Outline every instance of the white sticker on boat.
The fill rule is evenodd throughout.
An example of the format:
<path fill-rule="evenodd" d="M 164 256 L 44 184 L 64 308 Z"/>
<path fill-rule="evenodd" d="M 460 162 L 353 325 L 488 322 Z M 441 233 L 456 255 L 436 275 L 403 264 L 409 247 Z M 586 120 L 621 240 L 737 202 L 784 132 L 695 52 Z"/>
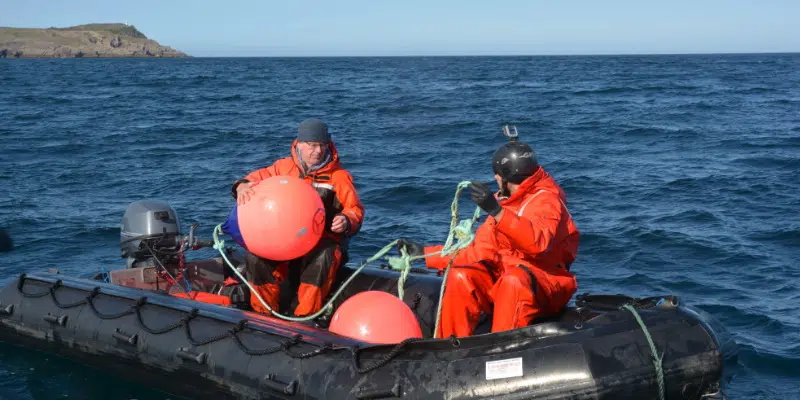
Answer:
<path fill-rule="evenodd" d="M 488 380 L 499 379 L 523 376 L 522 357 L 510 359 L 493 361 L 486 361 L 486 379 Z"/>

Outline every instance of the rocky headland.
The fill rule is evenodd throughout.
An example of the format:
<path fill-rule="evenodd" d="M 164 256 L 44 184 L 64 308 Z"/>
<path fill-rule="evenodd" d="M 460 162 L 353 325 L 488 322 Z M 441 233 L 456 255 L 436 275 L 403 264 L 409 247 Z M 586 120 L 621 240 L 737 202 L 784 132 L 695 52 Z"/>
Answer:
<path fill-rule="evenodd" d="M 185 53 L 160 44 L 154 40 L 148 38 L 133 26 L 125 24 L 89 24 L 63 28 L 48 28 L 44 29 L 0 27 L 0 58 L 80 58 L 125 57 L 157 58 L 162 57 L 190 57 Z"/>

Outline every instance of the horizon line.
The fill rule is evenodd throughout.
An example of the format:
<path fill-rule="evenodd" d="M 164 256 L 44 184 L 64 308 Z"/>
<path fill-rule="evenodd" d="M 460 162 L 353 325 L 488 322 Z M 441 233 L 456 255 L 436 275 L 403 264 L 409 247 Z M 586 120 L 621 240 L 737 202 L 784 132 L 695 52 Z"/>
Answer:
<path fill-rule="evenodd" d="M 193 55 L 185 51 L 179 50 L 189 57 L 128 57 L 124 56 L 116 57 L 84 57 L 79 59 L 166 59 L 197 58 L 273 58 L 277 59 L 326 58 L 503 58 L 526 57 L 624 57 L 647 56 L 721 56 L 744 55 L 795 55 L 800 54 L 800 50 L 796 51 L 763 51 L 727 52 L 676 52 L 654 53 L 586 53 L 542 54 L 471 54 L 467 53 L 461 54 L 403 54 L 399 55 L 387 54 L 362 54 L 320 55 L 308 54 L 302 55 Z M 74 57 L 20 57 L 19 59 L 69 59 Z M 10 57 L 8 59 L 17 59 Z"/>
<path fill-rule="evenodd" d="M 677 56 L 704 55 L 785 55 L 800 54 L 800 50 L 784 51 L 741 51 L 731 52 L 727 51 L 719 52 L 676 52 L 608 53 L 524 53 L 486 54 L 472 53 L 450 54 L 426 54 L 422 53 L 398 54 L 277 54 L 251 55 L 225 55 L 221 54 L 215 55 L 193 55 L 189 52 L 182 50 L 178 50 L 188 55 L 192 58 L 401 58 L 424 57 L 437 57 L 441 58 L 450 57 L 564 57 L 597 56 L 668 56 L 673 55 Z"/>

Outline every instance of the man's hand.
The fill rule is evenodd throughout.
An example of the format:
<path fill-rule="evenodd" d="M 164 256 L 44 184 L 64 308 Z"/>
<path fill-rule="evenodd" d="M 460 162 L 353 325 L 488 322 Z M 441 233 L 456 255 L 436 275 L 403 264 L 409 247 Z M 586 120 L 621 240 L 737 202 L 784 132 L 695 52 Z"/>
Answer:
<path fill-rule="evenodd" d="M 485 184 L 478 182 L 472 182 L 469 186 L 471 193 L 471 200 L 490 215 L 495 218 L 502 210 L 502 209 L 494 195 Z"/>
<path fill-rule="evenodd" d="M 250 198 L 254 191 L 252 188 L 250 183 L 245 182 L 237 185 L 237 204 L 241 205 L 245 204 Z"/>
<path fill-rule="evenodd" d="M 350 223 L 346 216 L 340 214 L 335 216 L 332 222 L 331 230 L 336 233 L 341 233 L 346 231 L 349 227 Z"/>

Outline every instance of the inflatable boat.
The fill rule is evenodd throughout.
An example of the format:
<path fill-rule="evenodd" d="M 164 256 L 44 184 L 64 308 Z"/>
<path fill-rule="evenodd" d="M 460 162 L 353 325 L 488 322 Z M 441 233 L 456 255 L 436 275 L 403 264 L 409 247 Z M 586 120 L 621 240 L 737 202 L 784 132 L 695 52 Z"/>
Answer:
<path fill-rule="evenodd" d="M 91 365 L 175 395 L 195 399 L 530 399 L 721 399 L 736 362 L 737 346 L 723 326 L 710 316 L 670 295 L 636 298 L 619 295 L 582 294 L 560 314 L 511 331 L 490 333 L 491 316 L 483 318 L 475 335 L 463 338 L 432 338 L 442 277 L 433 270 L 415 269 L 405 279 L 403 299 L 417 317 L 424 337 L 390 344 L 373 344 L 329 332 L 326 317 L 301 323 L 260 315 L 249 310 L 249 290 L 240 282 L 236 282 L 222 257 L 187 261 L 183 251 L 204 245 L 193 235 L 195 224 L 184 239 L 178 229 L 157 226 L 153 232 L 126 237 L 123 221 L 122 255 L 128 259 L 126 267 L 88 277 L 69 277 L 52 270 L 22 274 L 0 288 L 0 337 L 4 342 L 37 349 Z M 368 290 L 396 293 L 400 274 L 388 268 L 366 268 L 354 277 L 355 267 L 348 264 L 339 269 L 336 286 L 352 278 L 333 303 L 334 308 L 358 293 Z M 138 203 L 139 213 L 177 222 L 177 217 L 165 202 Z M 235 268 L 241 268 L 243 257 L 236 248 L 223 250 Z M 205 293 L 228 300 L 217 304 L 195 300 L 194 295 Z M 288 309 L 289 298 L 281 300 L 281 309 Z"/>

